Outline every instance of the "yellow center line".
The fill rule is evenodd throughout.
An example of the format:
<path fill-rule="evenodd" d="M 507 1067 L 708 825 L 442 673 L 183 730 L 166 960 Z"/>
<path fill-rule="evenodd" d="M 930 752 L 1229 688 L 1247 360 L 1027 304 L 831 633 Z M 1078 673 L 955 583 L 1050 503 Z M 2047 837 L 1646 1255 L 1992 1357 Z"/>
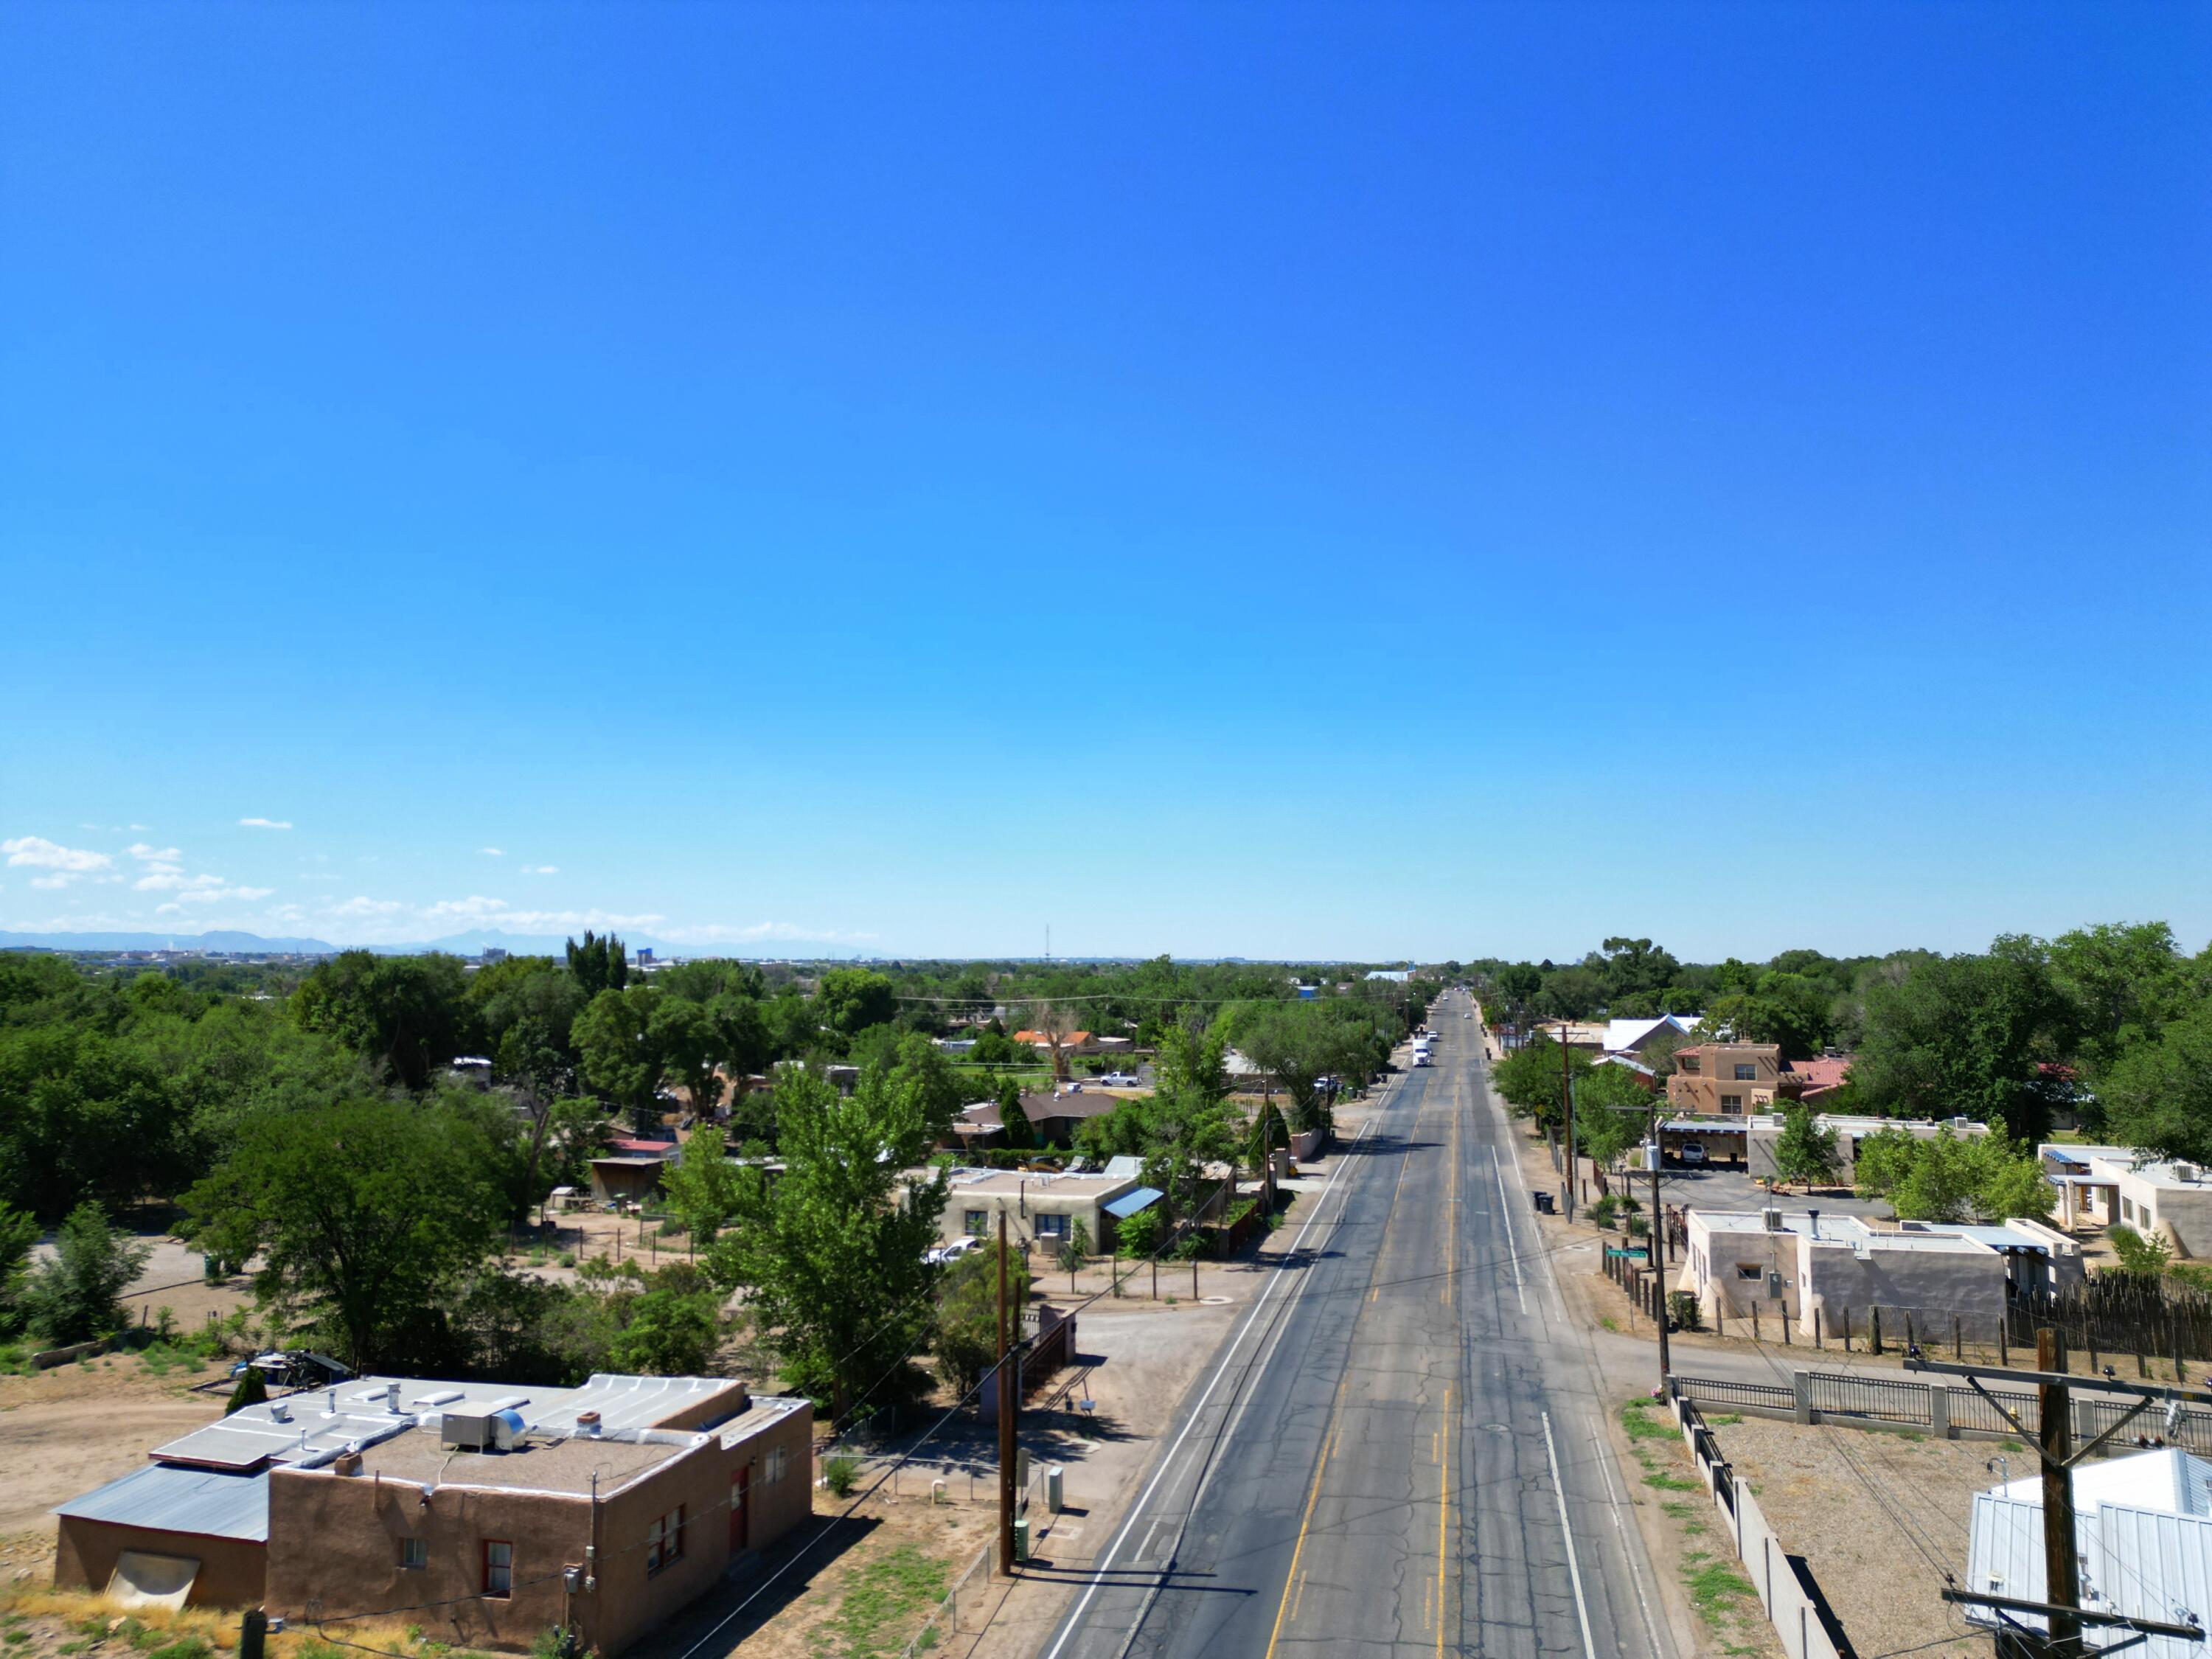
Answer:
<path fill-rule="evenodd" d="M 1304 1547 L 1336 1438 L 1338 1416 L 1351 1373 L 1349 1356 L 1331 1407 L 1328 1425 L 1297 1534 L 1291 1561 L 1266 1652 L 1266 1659 L 1273 1659 L 1281 1629 L 1290 1610 L 1294 1584 L 1297 1583 Z"/>

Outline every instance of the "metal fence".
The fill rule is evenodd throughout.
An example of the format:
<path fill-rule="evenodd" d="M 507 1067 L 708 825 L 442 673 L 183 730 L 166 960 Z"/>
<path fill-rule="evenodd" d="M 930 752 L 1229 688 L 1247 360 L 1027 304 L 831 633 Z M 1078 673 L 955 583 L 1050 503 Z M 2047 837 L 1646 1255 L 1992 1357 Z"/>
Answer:
<path fill-rule="evenodd" d="M 1738 1407 L 1795 1411 L 1795 1389 L 1790 1385 L 1772 1385 L 1730 1380 L 1677 1376 L 1678 1393 L 1701 1407 Z"/>
<path fill-rule="evenodd" d="M 1845 1373 L 1814 1372 L 1805 1374 L 1810 1385 L 1812 1406 L 1816 1411 L 1923 1425 L 1930 1424 L 1929 1385 L 1909 1382 L 1863 1377 Z"/>
<path fill-rule="evenodd" d="M 1949 1393 L 1949 1422 L 1955 1429 L 2009 1436 L 2020 1431 L 1987 1400 L 1971 1388 L 1950 1388 Z M 2040 1409 L 2039 1398 L 2032 1392 L 1990 1389 L 1990 1395 L 2017 1420 L 2020 1426 L 2032 1435 L 2040 1431 Z"/>

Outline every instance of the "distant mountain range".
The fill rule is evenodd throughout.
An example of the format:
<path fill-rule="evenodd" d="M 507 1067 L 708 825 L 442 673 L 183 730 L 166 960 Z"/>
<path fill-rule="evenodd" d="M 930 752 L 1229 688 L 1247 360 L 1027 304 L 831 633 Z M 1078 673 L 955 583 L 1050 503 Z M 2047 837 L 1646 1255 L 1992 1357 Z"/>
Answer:
<path fill-rule="evenodd" d="M 68 951 L 191 951 L 257 954 L 331 955 L 345 947 L 313 938 L 266 938 L 248 933 L 223 931 L 192 934 L 123 932 L 25 933 L 0 931 L 0 949 L 40 949 Z M 769 940 L 757 946 L 684 947 L 642 936 L 623 935 L 623 942 L 633 950 L 649 949 L 658 957 L 710 955 L 738 957 L 817 960 L 884 959 L 884 952 L 824 940 L 801 939 Z M 364 946 L 378 954 L 404 955 L 435 951 L 474 957 L 489 946 L 516 955 L 562 955 L 568 935 L 515 934 L 493 928 L 421 941 Z"/>

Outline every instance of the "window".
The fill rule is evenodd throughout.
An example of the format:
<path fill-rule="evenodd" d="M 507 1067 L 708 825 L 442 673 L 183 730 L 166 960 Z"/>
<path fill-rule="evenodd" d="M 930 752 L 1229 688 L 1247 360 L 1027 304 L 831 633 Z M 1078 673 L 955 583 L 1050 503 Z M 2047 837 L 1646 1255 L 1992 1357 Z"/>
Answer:
<path fill-rule="evenodd" d="M 967 1234 L 973 1237 L 982 1237 L 989 1232 L 989 1211 L 978 1209 L 970 1209 L 964 1212 L 964 1228 Z"/>
<path fill-rule="evenodd" d="M 774 1484 L 782 1480 L 787 1471 L 788 1457 L 788 1447 L 779 1444 L 769 1448 L 763 1455 L 763 1484 Z"/>
<path fill-rule="evenodd" d="M 1068 1233 L 1069 1218 L 1066 1215 L 1047 1214 L 1040 1213 L 1036 1219 L 1036 1231 L 1039 1237 L 1065 1238 Z"/>
<path fill-rule="evenodd" d="M 646 1554 L 647 1571 L 650 1577 L 682 1558 L 684 1550 L 685 1507 L 680 1506 L 658 1518 L 648 1529 Z"/>
<path fill-rule="evenodd" d="M 1745 1264 L 1738 1263 L 1735 1267 L 1738 1279 L 1757 1282 L 1763 1278 L 1762 1267 L 1755 1264 Z"/>
<path fill-rule="evenodd" d="M 422 1538 L 408 1537 L 400 1539 L 399 1567 L 404 1571 L 421 1570 L 427 1567 L 427 1540 Z"/>
<path fill-rule="evenodd" d="M 514 1545 L 508 1540 L 484 1540 L 482 1547 L 482 1594 L 487 1597 L 505 1598 L 511 1595 L 513 1571 Z"/>
<path fill-rule="evenodd" d="M 1678 1053 L 1675 1058 L 1678 1070 L 1686 1075 L 1698 1075 L 1701 1070 L 1699 1058 L 1695 1054 Z"/>
<path fill-rule="evenodd" d="M 1721 1113 L 1741 1115 L 1743 1109 L 1743 1097 L 1737 1094 L 1723 1094 L 1719 1097 Z"/>
<path fill-rule="evenodd" d="M 1738 1062 L 1733 1066 L 1733 1080 L 1747 1082 L 1756 1081 L 1758 1075 L 1756 1064 Z"/>

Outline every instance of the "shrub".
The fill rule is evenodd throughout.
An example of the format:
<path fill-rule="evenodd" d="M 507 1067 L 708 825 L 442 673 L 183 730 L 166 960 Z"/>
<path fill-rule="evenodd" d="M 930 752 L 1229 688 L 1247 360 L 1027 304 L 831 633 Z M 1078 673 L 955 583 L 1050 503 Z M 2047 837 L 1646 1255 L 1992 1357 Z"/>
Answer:
<path fill-rule="evenodd" d="M 828 1458 L 823 1463 L 823 1482 L 832 1494 L 841 1499 L 848 1497 L 858 1482 L 859 1462 L 857 1458 L 848 1454 L 839 1453 Z"/>
<path fill-rule="evenodd" d="M 2120 1266 L 2125 1272 L 2156 1274 L 2166 1271 L 2173 1252 L 2166 1240 L 2154 1236 L 2147 1236 L 2125 1224 L 2115 1224 L 2108 1230 L 2107 1236 L 2119 1260 Z"/>
<path fill-rule="evenodd" d="M 1620 1207 L 1620 1201 L 1617 1196 L 1607 1194 L 1589 1206 L 1588 1213 L 1593 1224 L 1601 1228 L 1611 1229 Z"/>
<path fill-rule="evenodd" d="M 1702 1328 L 1702 1310 L 1698 1296 L 1693 1291 L 1675 1291 L 1668 1295 L 1668 1308 L 1670 1319 L 1677 1328 L 1686 1331 L 1696 1331 Z"/>

